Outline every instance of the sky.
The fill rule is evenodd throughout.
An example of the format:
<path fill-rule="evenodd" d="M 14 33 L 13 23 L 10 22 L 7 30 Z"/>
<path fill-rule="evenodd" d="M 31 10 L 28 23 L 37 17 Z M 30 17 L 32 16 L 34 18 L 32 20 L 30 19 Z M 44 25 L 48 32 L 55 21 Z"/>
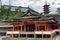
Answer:
<path fill-rule="evenodd" d="M 51 13 L 55 13 L 56 12 L 58 7 L 60 7 L 60 0 L 10 0 L 11 1 L 7 0 L 0 0 L 2 1 L 2 5 L 9 5 L 9 1 L 11 5 L 18 6 L 28 7 L 28 6 L 36 11 L 40 13 L 41 12 L 43 12 L 43 6 L 46 2 L 47 1 L 47 4 L 50 5 L 50 9 Z"/>

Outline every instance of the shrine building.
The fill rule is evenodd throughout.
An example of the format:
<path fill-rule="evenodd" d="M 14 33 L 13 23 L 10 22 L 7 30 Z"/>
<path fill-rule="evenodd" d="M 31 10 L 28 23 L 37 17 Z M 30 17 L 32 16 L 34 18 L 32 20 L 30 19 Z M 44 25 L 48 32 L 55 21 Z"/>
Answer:
<path fill-rule="evenodd" d="M 58 14 L 56 14 L 52 15 L 54 14 L 49 14 L 49 5 L 44 5 L 44 13 L 40 14 L 38 12 L 32 11 L 29 7 L 28 10 L 19 17 L 15 19 L 6 21 L 3 22 L 7 23 L 11 23 L 12 27 L 12 29 L 10 30 L 6 30 L 6 35 L 10 35 L 14 36 L 17 35 L 21 37 L 33 37 L 31 36 L 36 37 L 46 37 L 44 36 L 50 37 L 48 36 L 53 37 L 56 32 L 60 33 L 60 15 Z"/>

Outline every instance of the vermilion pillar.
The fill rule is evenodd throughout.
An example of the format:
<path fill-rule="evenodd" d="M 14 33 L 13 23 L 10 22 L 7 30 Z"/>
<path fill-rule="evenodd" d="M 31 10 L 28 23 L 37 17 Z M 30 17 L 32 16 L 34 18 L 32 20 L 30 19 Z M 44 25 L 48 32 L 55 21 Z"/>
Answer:
<path fill-rule="evenodd" d="M 47 28 L 45 23 L 45 25 L 45 32 L 46 30 Z"/>
<path fill-rule="evenodd" d="M 26 31 L 26 25 L 24 25 L 24 31 Z"/>
<path fill-rule="evenodd" d="M 35 29 L 37 32 L 37 25 L 35 23 Z"/>
<path fill-rule="evenodd" d="M 22 31 L 22 25 L 20 25 L 21 29 L 21 33 Z"/>
<path fill-rule="evenodd" d="M 15 24 L 14 26 L 13 24 L 13 32 L 14 30 Z"/>
<path fill-rule="evenodd" d="M 39 26 L 38 24 L 38 29 L 37 29 L 39 32 Z"/>
<path fill-rule="evenodd" d="M 58 24 L 58 28 L 60 31 L 60 24 Z"/>

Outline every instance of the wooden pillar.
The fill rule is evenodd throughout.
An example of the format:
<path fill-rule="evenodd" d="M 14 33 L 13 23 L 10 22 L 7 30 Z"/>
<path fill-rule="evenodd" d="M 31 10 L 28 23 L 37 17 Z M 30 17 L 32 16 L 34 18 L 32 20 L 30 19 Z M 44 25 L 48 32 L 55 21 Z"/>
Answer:
<path fill-rule="evenodd" d="M 47 25 L 45 23 L 45 31 L 47 31 Z M 47 37 L 47 35 L 44 36 Z"/>
<path fill-rule="evenodd" d="M 48 24 L 46 24 L 46 30 L 48 30 Z"/>
<path fill-rule="evenodd" d="M 50 27 L 51 25 L 50 30 L 52 30 L 52 24 L 49 24 Z"/>
<path fill-rule="evenodd" d="M 39 24 L 37 27 L 38 29 L 37 30 L 39 31 Z"/>
<path fill-rule="evenodd" d="M 13 24 L 13 32 L 14 30 L 15 24 L 14 26 Z"/>
<path fill-rule="evenodd" d="M 52 36 L 53 36 L 51 33 L 51 40 L 52 40 Z"/>
<path fill-rule="evenodd" d="M 21 27 L 19 25 L 19 29 L 18 40 L 20 36 L 20 29 Z"/>
<path fill-rule="evenodd" d="M 44 37 L 43 31 L 42 29 L 42 40 L 43 40 L 43 35 Z"/>
<path fill-rule="evenodd" d="M 60 36 L 60 26 L 59 28 L 60 25 L 58 23 L 57 27 L 58 25 L 59 34 Z"/>
<path fill-rule="evenodd" d="M 26 35 L 26 40 L 27 40 L 27 33 Z"/>
<path fill-rule="evenodd" d="M 21 38 L 22 36 L 22 25 L 20 25 L 21 28 L 20 33 Z"/>
<path fill-rule="evenodd" d="M 19 36 L 20 38 L 21 30 L 21 26 L 19 26 L 20 30 L 19 31 Z"/>
<path fill-rule="evenodd" d="M 45 23 L 45 25 L 45 32 L 47 27 Z"/>
<path fill-rule="evenodd" d="M 27 26 L 28 28 L 28 33 L 29 31 L 29 26 Z"/>
<path fill-rule="evenodd" d="M 60 24 L 58 24 L 59 36 L 60 34 Z"/>
<path fill-rule="evenodd" d="M 26 25 L 24 25 L 24 30 L 26 33 Z"/>
<path fill-rule="evenodd" d="M 18 38 L 20 37 L 20 33 L 19 31 Z"/>
<path fill-rule="evenodd" d="M 20 32 L 18 35 L 18 40 L 19 40 L 20 36 Z"/>
<path fill-rule="evenodd" d="M 60 30 L 59 25 L 57 25 L 59 30 Z"/>
<path fill-rule="evenodd" d="M 7 32 L 6 35 L 7 37 Z"/>
<path fill-rule="evenodd" d="M 58 24 L 58 26 L 59 31 L 60 29 Z"/>
<path fill-rule="evenodd" d="M 35 37 L 36 39 L 36 34 L 34 32 L 34 40 L 36 40 Z"/>
<path fill-rule="evenodd" d="M 37 32 L 37 24 L 35 24 L 35 29 Z"/>
<path fill-rule="evenodd" d="M 13 37 L 14 33 L 13 35 L 15 25 L 13 25 L 12 35 L 12 39 Z"/>
<path fill-rule="evenodd" d="M 22 24 L 21 26 L 21 33 L 22 31 Z"/>

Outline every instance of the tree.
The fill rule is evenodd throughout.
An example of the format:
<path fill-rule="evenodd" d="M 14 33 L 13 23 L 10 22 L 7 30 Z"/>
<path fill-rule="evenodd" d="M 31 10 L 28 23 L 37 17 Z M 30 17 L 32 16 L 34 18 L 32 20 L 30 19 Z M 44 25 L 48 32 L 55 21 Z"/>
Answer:
<path fill-rule="evenodd" d="M 18 7 L 15 11 L 11 11 L 10 14 L 9 19 L 14 19 L 20 16 L 22 13 L 20 9 L 22 7 Z"/>
<path fill-rule="evenodd" d="M 14 11 L 9 10 L 12 8 L 10 7 L 6 9 L 5 9 L 3 5 L 1 9 L 0 8 L 1 12 L 0 15 L 0 20 L 7 20 L 14 19 L 20 16 L 22 13 L 20 9 L 22 7 L 19 7 Z"/>

